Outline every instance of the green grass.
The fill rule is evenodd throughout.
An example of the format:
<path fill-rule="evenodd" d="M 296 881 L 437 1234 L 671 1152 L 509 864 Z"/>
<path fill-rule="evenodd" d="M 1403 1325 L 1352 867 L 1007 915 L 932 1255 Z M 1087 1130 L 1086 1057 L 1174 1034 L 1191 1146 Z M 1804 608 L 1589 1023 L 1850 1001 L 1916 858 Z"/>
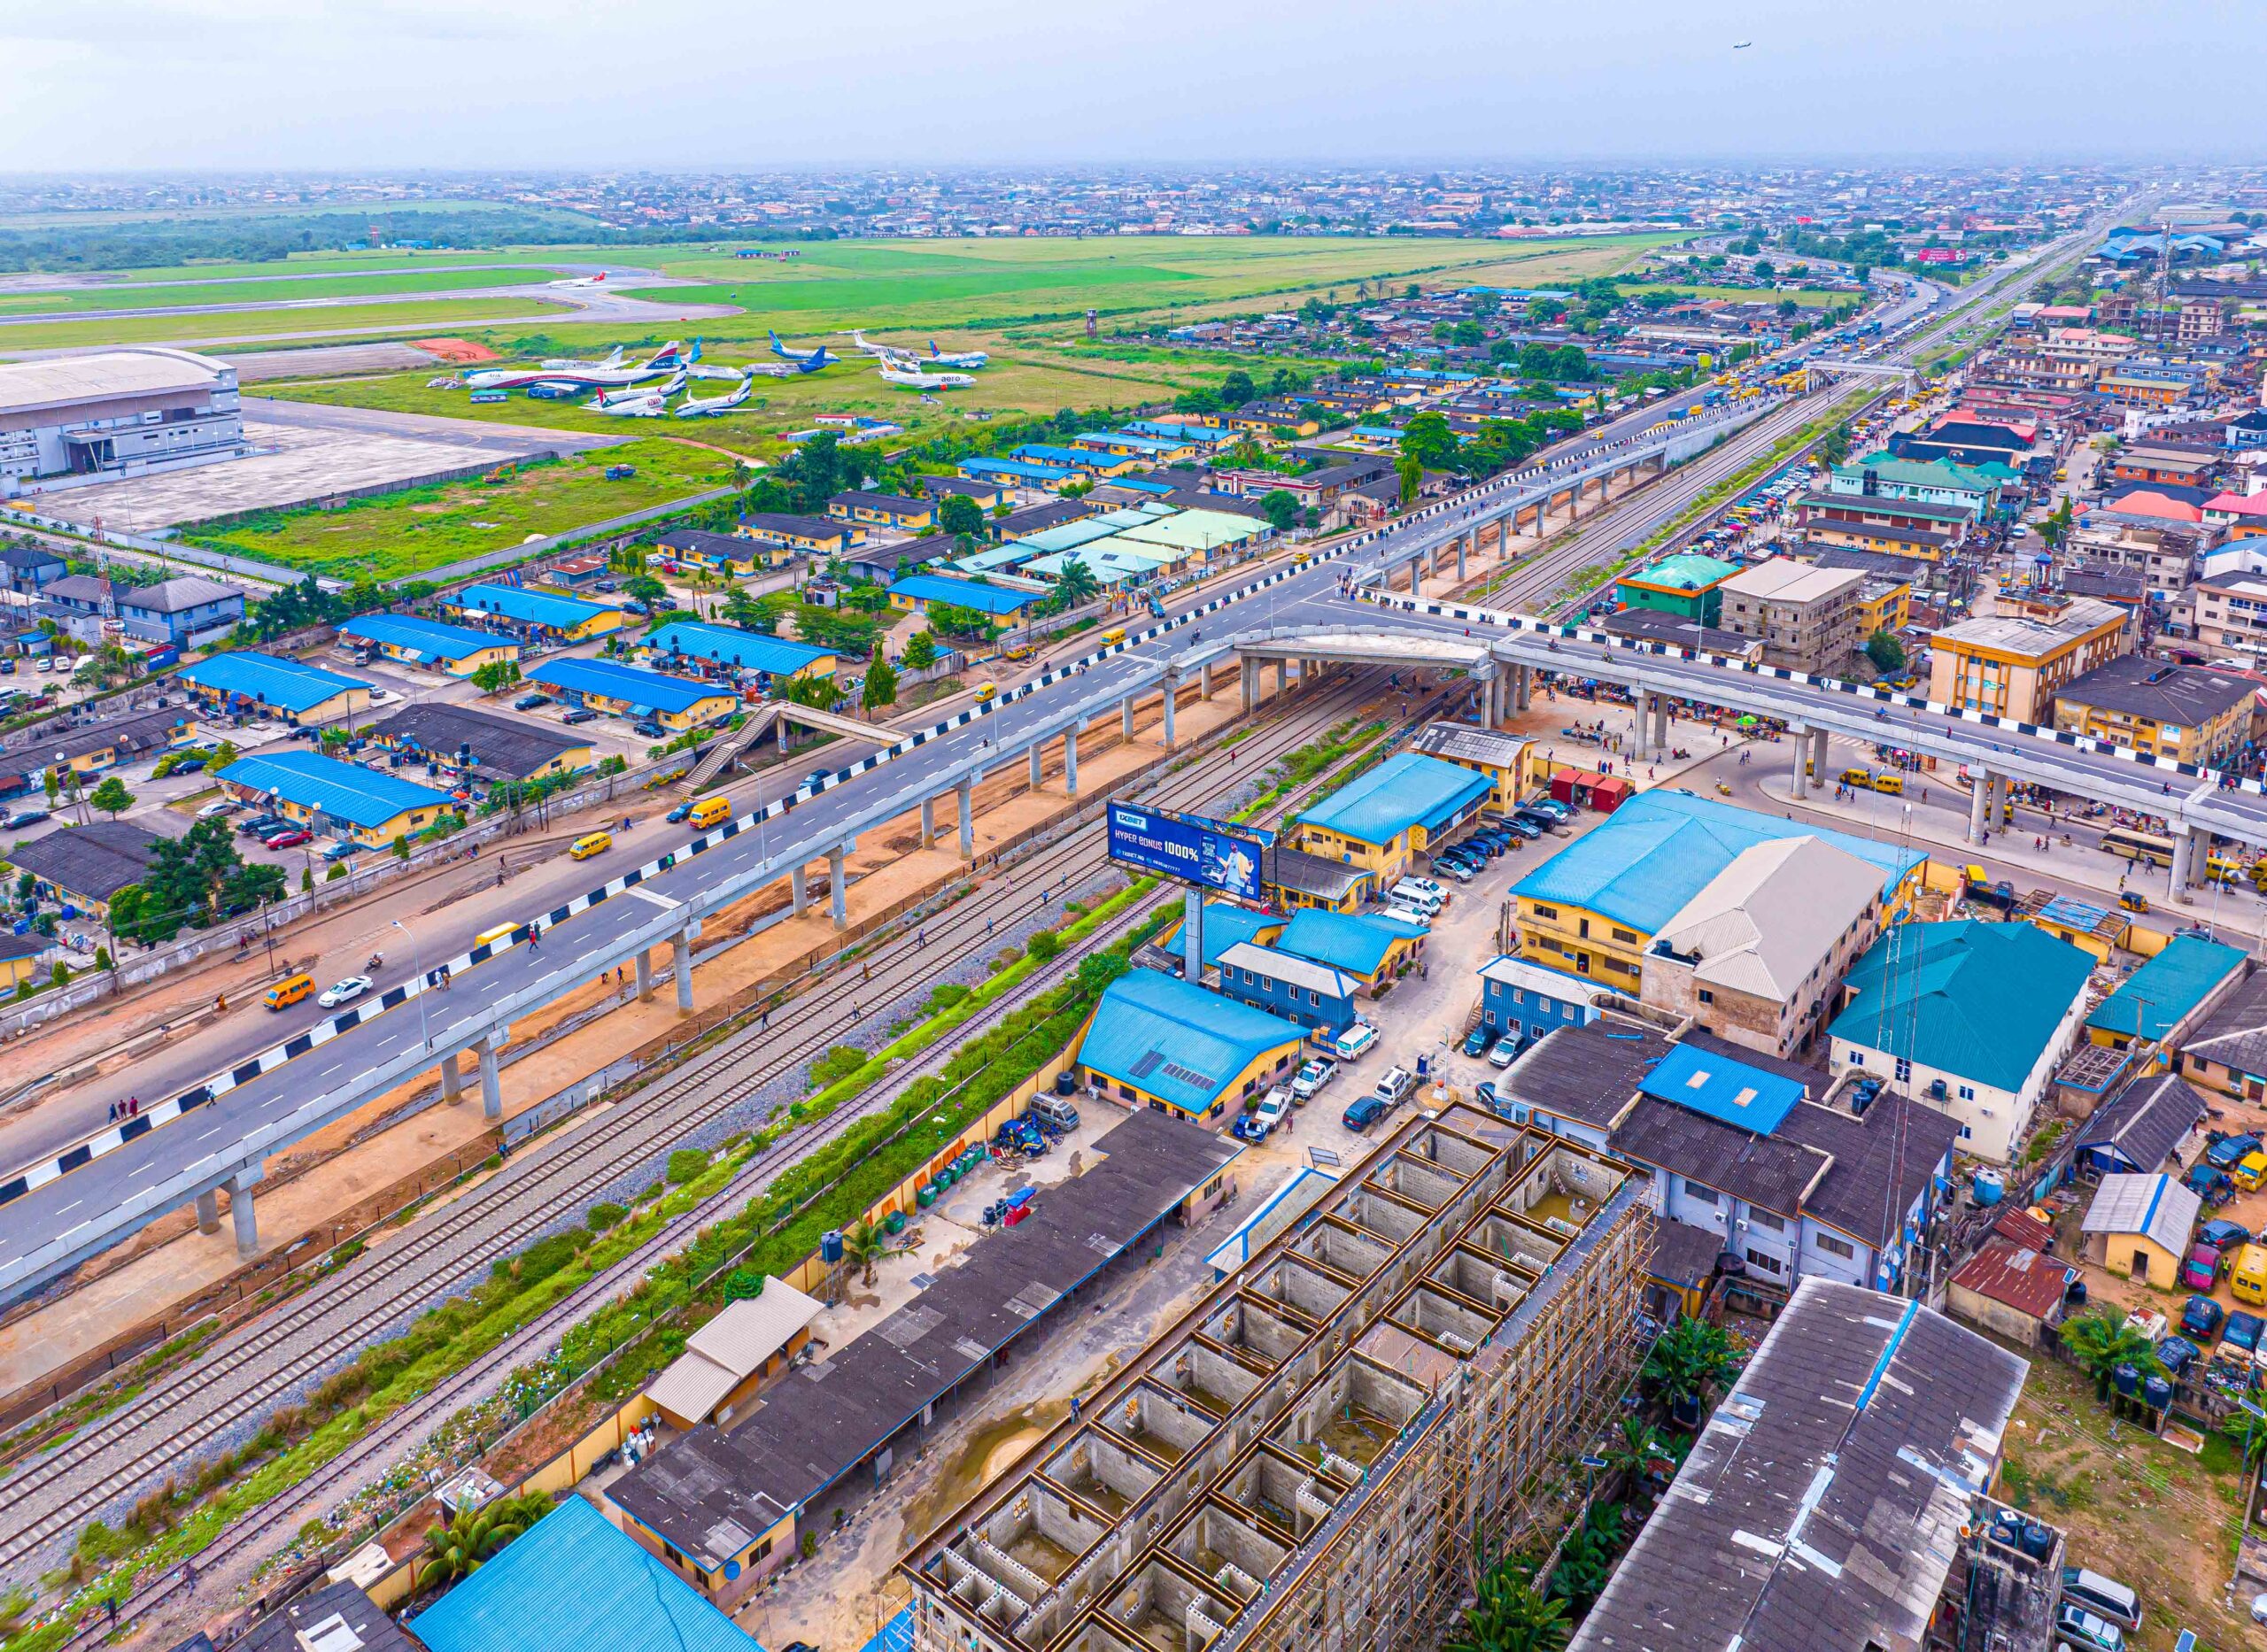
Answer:
<path fill-rule="evenodd" d="M 1791 298 L 1803 307 L 1822 308 L 1836 301 L 1854 300 L 1856 294 L 1807 289 L 1783 292 L 1742 287 L 1663 282 L 1624 286 L 1625 295 L 1633 297 L 1650 292 L 1668 292 L 1681 298 L 1721 299 L 1737 303 L 1761 302 L 1774 304 Z"/>
<path fill-rule="evenodd" d="M 207 305 L 264 303 L 361 297 L 377 298 L 517 284 L 545 278 L 545 271 L 515 266 L 507 269 L 450 271 L 437 269 L 329 275 L 306 279 L 250 278 L 228 279 L 206 284 L 147 287 L 105 286 L 57 292 L 12 292 L 0 295 L 0 315 L 94 312 Z"/>
<path fill-rule="evenodd" d="M 422 487 L 347 505 L 337 510 L 263 513 L 225 528 L 190 533 L 189 542 L 303 570 L 345 578 L 405 579 L 460 559 L 517 544 L 530 535 L 554 533 L 731 484 L 735 467 L 728 457 L 663 437 L 651 436 L 578 458 L 527 467 L 511 481 L 493 487 L 473 482 Z M 602 470 L 615 463 L 632 463 L 638 474 L 625 481 L 606 482 Z"/>
<path fill-rule="evenodd" d="M 339 334 L 403 329 L 402 336 L 452 333 L 473 325 L 554 310 L 562 314 L 573 313 L 567 306 L 525 297 L 436 299 L 411 305 L 375 303 L 310 309 L 166 314 L 147 317 L 19 323 L 0 327 L 0 349 L 17 351 L 65 346 L 263 336 L 301 332 Z"/>

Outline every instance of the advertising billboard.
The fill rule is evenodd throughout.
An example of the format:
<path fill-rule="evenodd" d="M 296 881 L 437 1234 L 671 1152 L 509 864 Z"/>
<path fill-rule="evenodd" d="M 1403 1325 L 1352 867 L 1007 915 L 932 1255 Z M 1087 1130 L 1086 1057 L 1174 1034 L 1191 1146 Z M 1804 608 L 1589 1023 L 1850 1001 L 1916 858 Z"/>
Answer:
<path fill-rule="evenodd" d="M 1112 802 L 1108 810 L 1108 853 L 1113 861 L 1140 869 L 1257 903 L 1263 899 L 1261 857 L 1267 838 L 1262 834 L 1205 819 L 1136 805 Z"/>

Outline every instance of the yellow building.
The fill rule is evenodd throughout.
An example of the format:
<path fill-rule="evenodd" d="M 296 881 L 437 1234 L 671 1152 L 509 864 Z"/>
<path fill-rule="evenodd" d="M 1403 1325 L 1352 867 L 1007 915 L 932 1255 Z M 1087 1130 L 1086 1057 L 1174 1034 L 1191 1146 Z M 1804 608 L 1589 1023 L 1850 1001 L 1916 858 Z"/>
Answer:
<path fill-rule="evenodd" d="M 502 620 L 536 637 L 568 643 L 594 640 L 625 628 L 633 618 L 625 609 L 526 587 L 476 583 L 441 600 L 466 616 Z"/>
<path fill-rule="evenodd" d="M 672 560 L 729 577 L 744 578 L 763 569 L 780 566 L 792 560 L 793 552 L 781 544 L 761 542 L 740 535 L 684 529 L 667 533 L 656 538 L 654 549 Z"/>
<path fill-rule="evenodd" d="M 394 775 L 302 750 L 286 750 L 240 758 L 215 776 L 230 795 L 246 801 L 266 801 L 273 810 L 311 831 L 321 830 L 368 848 L 388 847 L 397 838 L 410 838 L 458 808 L 449 794 L 406 781 Z"/>
<path fill-rule="evenodd" d="M 2063 598 L 2047 607 L 2035 601 L 2014 602 L 2002 598 L 1995 614 L 1971 619 L 1938 632 L 1931 641 L 1930 699 L 2032 723 L 2047 720 L 2057 694 L 2065 685 L 2126 652 L 2128 614 L 2117 606 L 2093 598 Z M 2051 610 L 2053 618 L 2034 617 Z"/>
<path fill-rule="evenodd" d="M 1361 776 L 1306 810 L 1291 828 L 1290 843 L 1296 849 L 1373 874 L 1378 888 L 1387 888 L 1414 864 L 1415 859 L 1470 820 L 1496 791 L 1492 777 L 1433 757 L 1405 751 Z"/>
<path fill-rule="evenodd" d="M 2215 764 L 2236 752 L 2250 737 L 2256 707 L 2255 683 L 2247 677 L 2125 654 L 2069 683 L 2055 695 L 2054 726 L 2138 752 L 2197 764 Z"/>
<path fill-rule="evenodd" d="M 360 615 L 341 628 L 341 635 L 355 645 L 398 662 L 435 669 L 456 677 L 468 677 L 491 663 L 517 663 L 521 651 L 519 643 L 509 637 L 435 620 L 393 613 Z"/>
<path fill-rule="evenodd" d="M 1077 1041 L 1074 1069 L 1091 1089 L 1130 1107 L 1171 1112 L 1188 1118 L 1215 1120 L 1295 1070 L 1304 1058 L 1307 1029 L 1158 971 L 1137 969 L 1109 986 Z"/>
<path fill-rule="evenodd" d="M 646 719 L 671 732 L 684 732 L 720 721 L 739 708 L 739 696 L 730 690 L 713 683 L 606 660 L 561 657 L 544 662 L 529 675 L 528 681 L 560 693 L 584 707 L 620 716 Z"/>
<path fill-rule="evenodd" d="M 1912 585 L 1908 582 L 1883 577 L 1869 578 L 1861 589 L 1860 604 L 1861 636 L 1869 638 L 1879 631 L 1899 632 L 1908 621 Z"/>
<path fill-rule="evenodd" d="M 1486 776 L 1494 785 L 1487 806 L 1506 812 L 1519 806 L 1534 784 L 1548 778 L 1548 763 L 1542 762 L 1533 742 L 1519 736 L 1460 722 L 1440 722 L 1430 725 L 1411 747 L 1413 752 Z"/>
<path fill-rule="evenodd" d="M 39 962 L 39 954 L 57 944 L 35 932 L 22 936 L 0 933 L 0 990 L 12 992 L 23 982 L 46 978 L 51 971 Z"/>

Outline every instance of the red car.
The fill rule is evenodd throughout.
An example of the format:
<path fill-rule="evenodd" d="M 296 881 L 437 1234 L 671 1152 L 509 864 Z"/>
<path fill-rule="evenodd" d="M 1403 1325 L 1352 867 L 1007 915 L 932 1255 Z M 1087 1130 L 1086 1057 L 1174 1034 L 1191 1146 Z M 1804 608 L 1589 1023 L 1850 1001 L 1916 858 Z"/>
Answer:
<path fill-rule="evenodd" d="M 293 827 L 262 838 L 263 845 L 271 850 L 277 850 L 302 845 L 312 841 L 312 833 Z"/>

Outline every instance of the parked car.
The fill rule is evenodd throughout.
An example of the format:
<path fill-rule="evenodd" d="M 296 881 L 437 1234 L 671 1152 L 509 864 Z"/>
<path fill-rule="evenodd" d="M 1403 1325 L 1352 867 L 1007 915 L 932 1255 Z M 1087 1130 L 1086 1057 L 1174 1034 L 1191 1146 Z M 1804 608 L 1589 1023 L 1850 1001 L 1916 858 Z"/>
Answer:
<path fill-rule="evenodd" d="M 2156 1355 L 2170 1374 L 2177 1378 L 2200 1358 L 2201 1349 L 2185 1336 L 2170 1335 L 2162 1339 L 2156 1345 Z"/>
<path fill-rule="evenodd" d="M 239 822 L 236 830 L 242 835 L 257 838 L 290 823 L 285 817 L 262 812 Z"/>
<path fill-rule="evenodd" d="M 1342 1121 L 1346 1129 L 1358 1131 L 1365 1131 L 1385 1115 L 1389 1109 L 1387 1104 L 1376 1094 L 1359 1098 L 1345 1110 Z"/>
<path fill-rule="evenodd" d="M 586 707 L 578 707 L 567 712 L 562 720 L 565 724 L 572 726 L 578 725 L 595 720 L 599 714 Z"/>
<path fill-rule="evenodd" d="M 300 845 L 312 841 L 313 834 L 302 828 L 291 826 L 260 838 L 262 845 L 271 850 L 276 850 Z"/>
<path fill-rule="evenodd" d="M 1500 1070 L 1508 1068 L 1519 1054 L 1519 1039 L 1507 1034 L 1497 1041 L 1489 1052 L 1487 1058 L 1489 1065 Z"/>
<path fill-rule="evenodd" d="M 660 724 L 651 720 L 642 720 L 633 725 L 633 732 L 643 738 L 660 739 L 665 737 L 665 731 Z"/>
<path fill-rule="evenodd" d="M 1514 827 L 1522 822 L 1535 826 L 1539 832 L 1548 830 L 1551 826 L 1559 823 L 1558 818 L 1536 808 L 1524 807 L 1510 816 L 1510 822 Z"/>
<path fill-rule="evenodd" d="M 1459 884 L 1470 884 L 1477 874 L 1469 863 L 1461 859 L 1451 860 L 1435 857 L 1433 868 L 1451 877 Z"/>
<path fill-rule="evenodd" d="M 1510 830 L 1530 841 L 1539 838 L 1544 833 L 1544 828 L 1531 819 L 1521 815 L 1514 815 L 1508 823 Z"/>
<path fill-rule="evenodd" d="M 1374 1046 L 1381 1036 L 1378 1028 L 1358 1020 L 1351 1024 L 1337 1036 L 1331 1046 L 1334 1055 L 1340 1061 L 1351 1061 L 1358 1058 Z"/>
<path fill-rule="evenodd" d="M 2246 1133 L 2221 1137 L 2209 1144 L 2205 1152 L 2205 1160 L 2215 1168 L 2224 1170 L 2231 1170 L 2249 1154 L 2261 1149 L 2263 1142 L 2257 1135 Z"/>
<path fill-rule="evenodd" d="M 12 812 L 0 825 L 12 830 L 26 828 L 50 818 L 50 811 L 35 808 L 28 808 Z"/>
<path fill-rule="evenodd" d="M 1291 1088 L 1295 1102 L 1303 1103 L 1312 1099 L 1335 1077 L 1336 1065 L 1329 1060 L 1319 1058 L 1305 1062 L 1295 1076 Z"/>
<path fill-rule="evenodd" d="M 355 976 L 344 978 L 324 991 L 318 998 L 320 1007 L 329 1008 L 342 1006 L 367 993 L 375 984 L 369 977 Z"/>
<path fill-rule="evenodd" d="M 242 806 L 231 799 L 221 799 L 203 805 L 197 812 L 197 818 L 201 820 L 218 818 L 233 813 Z"/>
<path fill-rule="evenodd" d="M 2125 1644 L 2123 1632 L 2116 1625 L 2073 1603 L 2058 1606 L 2053 1627 L 2059 1644 L 2070 1646 L 2073 1652 L 2124 1652 Z"/>
<path fill-rule="evenodd" d="M 1469 1058 L 1485 1054 L 1495 1038 L 1495 1031 L 1484 1023 L 1474 1025 L 1463 1042 L 1463 1054 Z"/>
<path fill-rule="evenodd" d="M 322 847 L 318 853 L 321 857 L 329 861 L 344 861 L 361 851 L 360 845 L 348 839 L 338 839 Z"/>
<path fill-rule="evenodd" d="M 2267 1320 L 2246 1311 L 2236 1311 L 2228 1314 L 2222 1333 L 2223 1346 L 2237 1347 L 2248 1353 L 2256 1353 L 2261 1346 L 2263 1332 L 2267 1332 Z"/>
<path fill-rule="evenodd" d="M 2193 1295 L 2188 1300 L 2181 1317 L 2182 1329 L 2187 1337 L 2200 1342 L 2209 1341 L 2220 1328 L 2226 1311 L 2212 1298 L 2206 1295 Z"/>
<path fill-rule="evenodd" d="M 2253 1235 L 2243 1224 L 2226 1218 L 2217 1218 L 2204 1224 L 2198 1231 L 2199 1241 L 2224 1251 L 2251 1241 Z"/>
<path fill-rule="evenodd" d="M 553 703 L 553 696 L 540 691 L 533 691 L 520 697 L 513 702 L 513 708 L 521 711 L 531 711 Z"/>
<path fill-rule="evenodd" d="M 1264 1141 L 1288 1114 L 1292 1105 L 1291 1095 L 1284 1089 L 1279 1086 L 1270 1090 L 1256 1108 L 1237 1117 L 1234 1132 L 1249 1141 Z"/>
<path fill-rule="evenodd" d="M 1429 931 L 1433 922 L 1431 915 L 1422 909 L 1396 902 L 1389 905 L 1384 915 Z"/>
<path fill-rule="evenodd" d="M 1406 1069 L 1397 1065 L 1389 1069 L 1379 1080 L 1373 1094 L 1388 1107 L 1397 1106 L 1415 1090 L 1417 1083 L 1415 1077 Z"/>

